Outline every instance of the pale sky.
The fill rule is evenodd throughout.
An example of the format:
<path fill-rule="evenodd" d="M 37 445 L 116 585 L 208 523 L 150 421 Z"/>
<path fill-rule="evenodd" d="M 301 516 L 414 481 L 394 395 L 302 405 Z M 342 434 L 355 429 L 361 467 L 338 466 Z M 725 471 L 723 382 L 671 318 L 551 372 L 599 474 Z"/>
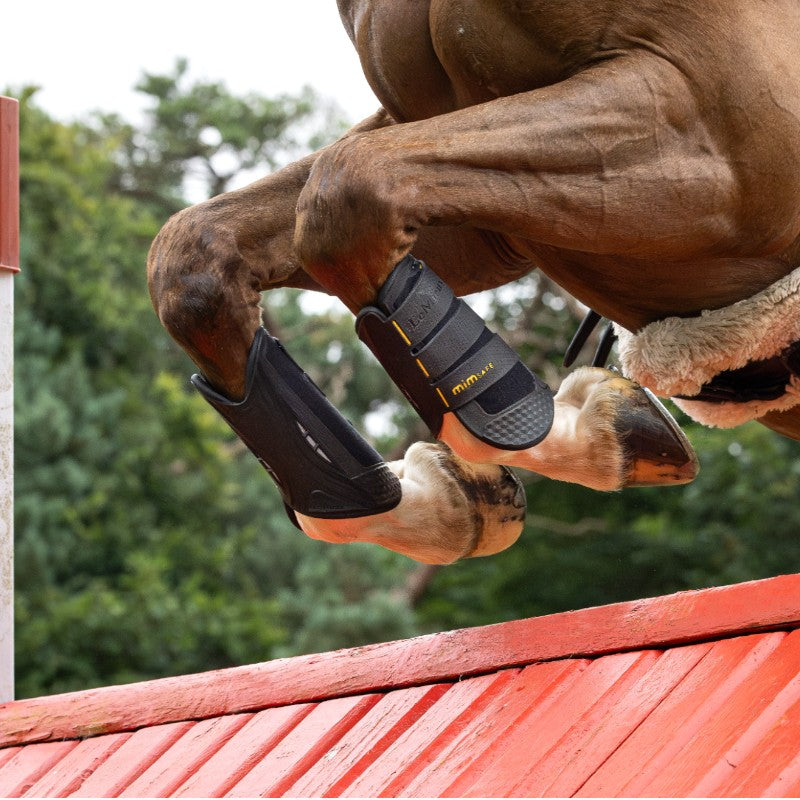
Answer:
<path fill-rule="evenodd" d="M 39 104 L 64 122 L 95 109 L 119 113 L 134 122 L 143 103 L 131 89 L 144 71 L 161 73 L 170 71 L 177 57 L 188 57 L 191 77 L 222 81 L 235 93 L 257 92 L 269 96 L 298 90 L 307 83 L 321 94 L 336 100 L 353 123 L 371 114 L 379 106 L 362 75 L 356 55 L 340 21 L 334 0 L 246 0 L 227 0 L 211 3 L 200 0 L 135 0 L 127 2 L 17 0 L 6 4 L 2 14 L 2 43 L 0 47 L 0 90 L 29 83 L 40 85 Z"/>

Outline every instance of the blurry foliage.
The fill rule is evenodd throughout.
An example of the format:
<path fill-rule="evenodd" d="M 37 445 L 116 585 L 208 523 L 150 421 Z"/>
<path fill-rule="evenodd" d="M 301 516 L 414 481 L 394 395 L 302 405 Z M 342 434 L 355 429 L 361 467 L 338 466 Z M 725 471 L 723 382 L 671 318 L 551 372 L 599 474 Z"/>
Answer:
<path fill-rule="evenodd" d="M 206 196 L 226 189 L 342 132 L 340 114 L 307 91 L 294 98 L 233 97 L 222 84 L 193 82 L 183 61 L 169 75 L 145 75 L 138 87 L 151 101 L 142 126 L 134 127 L 111 114 L 65 125 L 38 109 L 32 91 L 21 91 L 22 272 L 17 279 L 16 390 L 17 684 L 20 697 L 170 675 L 533 615 L 800 570 L 800 514 L 796 500 L 800 455 L 797 445 L 753 424 L 731 432 L 703 429 L 682 418 L 700 454 L 702 474 L 691 486 L 604 494 L 526 474 L 530 518 L 520 542 L 502 554 L 437 570 L 421 568 L 398 555 L 370 545 L 331 546 L 305 538 L 288 522 L 276 491 L 263 471 L 208 406 L 187 387 L 192 365 L 163 332 L 150 306 L 143 273 L 147 247 L 166 217 L 195 194 Z M 265 295 L 265 321 L 338 407 L 392 459 L 427 432 L 353 331 L 352 319 L 336 301 L 311 302 L 305 293 L 285 289 Z M 559 361 L 583 310 L 542 275 L 538 274 L 470 300 L 551 385 L 565 375 Z"/>
<path fill-rule="evenodd" d="M 292 526 L 269 479 L 210 408 L 187 384 L 192 365 L 162 331 L 149 302 L 143 266 L 150 243 L 169 212 L 186 203 L 180 198 L 199 163 L 209 193 L 256 166 L 267 172 L 302 139 L 319 135 L 317 102 L 309 91 L 296 98 L 234 98 L 220 84 L 188 84 L 183 63 L 169 76 L 146 76 L 140 87 L 152 101 L 142 130 L 134 130 L 109 115 L 69 124 L 56 122 L 36 106 L 33 91 L 21 91 L 21 205 L 23 270 L 16 282 L 16 575 L 17 691 L 26 696 L 266 660 L 281 652 L 322 647 L 413 633 L 410 608 L 391 593 L 410 566 L 401 557 L 348 550 L 330 562 L 327 547 L 307 539 Z M 331 585 L 325 593 L 309 590 L 311 579 Z M 318 334 L 307 346 L 313 362 L 321 342 Z M 290 325 L 297 302 L 287 302 L 284 316 Z M 218 145 L 208 146 L 210 126 L 218 130 Z M 228 173 L 215 172 L 220 155 L 226 157 Z M 341 124 L 335 121 L 326 138 L 339 135 Z M 363 571 L 368 566 L 369 581 L 351 581 Z"/>

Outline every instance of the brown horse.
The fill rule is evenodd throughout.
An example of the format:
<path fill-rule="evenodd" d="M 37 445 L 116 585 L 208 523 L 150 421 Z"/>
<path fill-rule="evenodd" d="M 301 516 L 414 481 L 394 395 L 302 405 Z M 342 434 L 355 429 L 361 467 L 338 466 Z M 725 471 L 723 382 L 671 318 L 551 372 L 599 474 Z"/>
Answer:
<path fill-rule="evenodd" d="M 259 292 L 283 285 L 335 293 L 355 313 L 372 304 L 397 264 L 413 251 L 459 295 L 504 285 L 536 268 L 617 325 L 625 374 L 663 394 L 688 396 L 685 407 L 713 425 L 753 419 L 800 439 L 800 416 L 791 347 L 800 336 L 794 271 L 800 264 L 800 7 L 794 0 L 596 0 L 338 0 L 342 19 L 382 109 L 332 145 L 244 188 L 186 209 L 168 221 L 154 243 L 148 263 L 151 294 L 158 316 L 220 395 L 235 401 L 245 397 L 248 359 L 260 321 Z M 555 396 L 553 425 L 539 444 L 511 451 L 473 435 L 453 413 L 444 413 L 438 438 L 448 445 L 416 445 L 390 468 L 400 479 L 402 498 L 393 510 L 341 520 L 296 515 L 306 534 L 330 541 L 371 540 L 423 561 L 442 562 L 502 550 L 519 536 L 523 503 L 506 464 L 600 489 L 691 480 L 697 467 L 687 443 L 637 384 L 603 369 L 583 368 L 570 373 Z M 659 451 L 671 448 L 679 455 L 659 461 Z"/>

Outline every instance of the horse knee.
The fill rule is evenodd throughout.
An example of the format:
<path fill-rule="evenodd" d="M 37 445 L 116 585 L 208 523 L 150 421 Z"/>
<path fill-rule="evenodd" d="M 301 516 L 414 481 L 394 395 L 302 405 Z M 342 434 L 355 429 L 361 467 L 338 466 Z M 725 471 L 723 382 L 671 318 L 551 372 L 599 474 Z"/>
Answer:
<path fill-rule="evenodd" d="M 216 328 L 220 312 L 225 304 L 225 294 L 220 280 L 211 274 L 200 273 L 185 275 L 169 289 L 161 293 L 154 302 L 159 319 L 166 330 L 183 348 L 196 349 L 198 337 L 209 334 Z"/>
<path fill-rule="evenodd" d="M 148 283 L 153 305 L 162 323 L 171 332 L 180 332 L 194 317 L 201 323 L 207 321 L 210 312 L 218 310 L 222 300 L 222 287 L 217 271 L 216 259 L 208 244 L 214 237 L 196 224 L 188 210 L 174 216 L 164 225 L 151 246 L 148 256 Z"/>
<path fill-rule="evenodd" d="M 320 154 L 298 200 L 294 242 L 295 251 L 306 269 L 318 282 L 337 295 L 355 311 L 372 301 L 391 270 L 409 251 L 415 239 L 418 226 L 411 217 L 410 204 L 404 200 L 402 184 L 394 176 L 391 153 L 369 133 L 346 138 Z"/>
<path fill-rule="evenodd" d="M 148 257 L 148 284 L 153 305 L 163 326 L 213 383 L 231 393 L 241 390 L 246 354 L 260 320 L 259 292 L 257 282 L 247 273 L 232 234 L 208 224 L 196 209 L 188 209 L 171 218 L 164 226 L 152 244 Z"/>

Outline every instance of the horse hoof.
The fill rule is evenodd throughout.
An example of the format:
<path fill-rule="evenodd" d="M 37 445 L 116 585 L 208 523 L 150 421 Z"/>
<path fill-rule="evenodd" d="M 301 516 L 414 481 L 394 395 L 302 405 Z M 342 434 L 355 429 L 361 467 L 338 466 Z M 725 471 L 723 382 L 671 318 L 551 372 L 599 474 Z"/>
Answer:
<path fill-rule="evenodd" d="M 527 502 L 523 486 L 512 470 L 505 466 L 473 463 L 461 458 L 442 443 L 433 446 L 441 449 L 443 466 L 457 484 L 468 504 L 471 516 L 475 523 L 475 530 L 472 550 L 461 557 L 478 557 L 492 555 L 506 549 L 516 542 L 523 530 Z"/>
<path fill-rule="evenodd" d="M 614 426 L 623 448 L 624 468 L 622 488 L 682 484 L 690 482 L 696 477 L 699 469 L 698 459 L 691 444 L 672 416 L 651 391 L 619 376 L 620 390 L 627 400 L 617 408 Z"/>

